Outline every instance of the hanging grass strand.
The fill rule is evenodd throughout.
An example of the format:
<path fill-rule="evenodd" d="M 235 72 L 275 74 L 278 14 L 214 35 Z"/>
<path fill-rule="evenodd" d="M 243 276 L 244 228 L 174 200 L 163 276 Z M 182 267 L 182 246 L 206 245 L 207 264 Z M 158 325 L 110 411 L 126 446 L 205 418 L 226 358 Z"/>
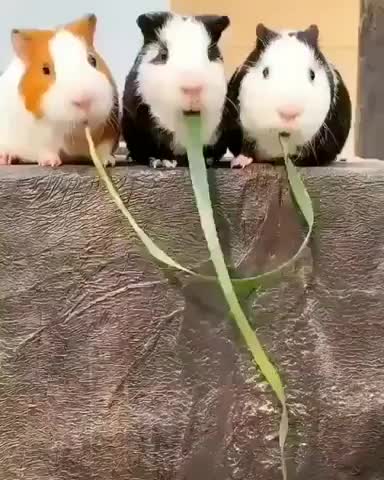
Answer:
<path fill-rule="evenodd" d="M 201 135 L 201 120 L 199 116 L 185 116 L 185 125 L 188 133 L 187 138 L 187 151 L 189 162 L 191 179 L 202 228 L 207 242 L 211 257 L 217 276 L 207 276 L 199 274 L 173 260 L 168 254 L 158 247 L 137 223 L 124 204 L 121 198 L 98 156 L 88 126 L 85 131 L 92 160 L 112 199 L 152 256 L 165 265 L 206 281 L 214 281 L 220 285 L 232 316 L 256 365 L 270 385 L 281 405 L 281 418 L 279 432 L 279 440 L 283 480 L 287 480 L 287 473 L 284 450 L 288 432 L 289 420 L 284 387 L 278 372 L 269 359 L 243 311 L 236 294 L 235 287 L 239 290 L 250 292 L 259 290 L 275 284 L 280 280 L 285 269 L 294 265 L 306 247 L 311 236 L 314 224 L 314 215 L 312 202 L 299 173 L 289 157 L 286 137 L 280 136 L 286 170 L 291 191 L 296 203 L 308 226 L 306 237 L 293 257 L 275 269 L 266 273 L 252 277 L 231 279 L 225 261 L 218 238 L 211 203 Z"/>

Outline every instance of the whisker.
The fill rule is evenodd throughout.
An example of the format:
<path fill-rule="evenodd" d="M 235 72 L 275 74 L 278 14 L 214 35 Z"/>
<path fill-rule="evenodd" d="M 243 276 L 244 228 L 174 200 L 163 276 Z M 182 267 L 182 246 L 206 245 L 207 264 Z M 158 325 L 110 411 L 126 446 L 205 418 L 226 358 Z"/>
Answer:
<path fill-rule="evenodd" d="M 264 48 L 267 46 L 266 42 L 261 38 L 258 37 L 258 39 L 262 44 Z"/>
<path fill-rule="evenodd" d="M 71 122 L 70 127 L 70 136 L 71 142 L 74 146 L 75 142 L 75 138 L 74 134 L 75 126 L 74 122 Z"/>
<path fill-rule="evenodd" d="M 312 141 L 310 141 L 309 144 L 315 159 L 317 160 L 315 161 L 319 160 L 317 158 L 317 153 L 314 146 Z"/>
<path fill-rule="evenodd" d="M 247 66 L 252 68 L 257 66 L 258 62 L 253 61 L 249 60 L 248 60 L 242 65 Z"/>
<path fill-rule="evenodd" d="M 326 132 L 330 134 L 330 137 L 331 135 L 334 141 L 336 145 L 337 144 L 337 140 L 335 136 L 326 123 L 324 121 L 323 126 Z"/>
<path fill-rule="evenodd" d="M 107 121 L 106 124 L 105 128 L 109 126 L 113 128 L 111 129 L 119 129 L 120 125 L 119 122 L 115 116 L 110 116 Z"/>
<path fill-rule="evenodd" d="M 244 66 L 241 66 L 237 68 L 234 73 L 232 81 L 234 81 L 242 71 L 242 67 Z"/>
<path fill-rule="evenodd" d="M 301 150 L 299 157 L 298 155 L 298 160 L 306 155 L 314 154 L 313 155 L 314 157 L 317 162 L 317 154 L 314 147 L 312 139 L 305 144 L 304 145 Z"/>
<path fill-rule="evenodd" d="M 228 95 L 225 96 L 226 100 L 230 103 L 237 113 L 239 113 L 239 109 L 235 102 L 229 97 L 228 96 Z"/>

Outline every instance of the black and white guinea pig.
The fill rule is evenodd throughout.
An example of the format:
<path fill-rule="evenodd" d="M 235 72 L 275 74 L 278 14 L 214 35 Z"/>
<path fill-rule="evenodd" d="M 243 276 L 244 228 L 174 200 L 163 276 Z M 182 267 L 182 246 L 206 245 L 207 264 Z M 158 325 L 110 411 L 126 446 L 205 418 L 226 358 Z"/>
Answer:
<path fill-rule="evenodd" d="M 256 47 L 241 66 L 236 70 L 229 83 L 228 96 L 224 117 L 225 133 L 228 148 L 234 156 L 231 167 L 242 168 L 254 161 L 263 162 L 271 162 L 282 158 L 282 150 L 279 137 L 282 133 L 288 138 L 290 155 L 296 165 L 303 166 L 325 165 L 334 161 L 345 145 L 351 126 L 351 101 L 348 91 L 338 70 L 327 61 L 319 46 L 319 30 L 315 24 L 303 31 L 290 31 L 274 32 L 260 23 L 256 29 L 257 37 Z"/>
<path fill-rule="evenodd" d="M 218 161 L 225 153 L 227 147 L 218 140 L 227 90 L 227 83 L 222 56 L 218 44 L 224 30 L 228 27 L 230 22 L 227 16 L 208 15 L 196 16 L 182 16 L 168 12 L 154 12 L 140 15 L 137 19 L 137 23 L 143 35 L 144 43 L 126 80 L 123 97 L 122 133 L 131 157 L 137 163 L 160 167 L 172 168 L 178 165 L 188 165 L 185 147 L 185 129 L 183 119 L 184 113 L 200 113 L 202 120 L 203 136 L 206 160 Z"/>

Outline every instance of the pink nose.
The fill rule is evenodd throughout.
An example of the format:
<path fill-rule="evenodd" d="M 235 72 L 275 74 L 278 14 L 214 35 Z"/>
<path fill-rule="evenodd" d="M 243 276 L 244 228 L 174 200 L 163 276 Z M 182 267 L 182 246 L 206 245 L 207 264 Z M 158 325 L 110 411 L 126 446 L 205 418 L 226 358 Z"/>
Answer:
<path fill-rule="evenodd" d="M 192 111 L 197 112 L 201 111 L 202 105 L 202 101 L 201 96 L 203 89 L 202 85 L 194 85 L 196 86 L 181 87 L 182 92 L 185 97 L 185 100 L 188 106 L 185 108 Z"/>
<path fill-rule="evenodd" d="M 202 92 L 203 88 L 201 85 L 197 85 L 197 86 L 186 87 L 182 87 L 181 89 L 184 95 L 188 96 L 189 97 L 195 98 L 200 96 Z"/>
<path fill-rule="evenodd" d="M 92 103 L 92 99 L 89 97 L 82 97 L 78 99 L 73 101 L 72 100 L 72 104 L 79 109 L 84 111 L 88 111 L 90 108 Z"/>
<path fill-rule="evenodd" d="M 278 109 L 279 116 L 280 116 L 283 121 L 289 122 L 293 121 L 298 117 L 301 115 L 302 111 L 300 108 L 292 106 L 288 107 L 284 108 Z"/>

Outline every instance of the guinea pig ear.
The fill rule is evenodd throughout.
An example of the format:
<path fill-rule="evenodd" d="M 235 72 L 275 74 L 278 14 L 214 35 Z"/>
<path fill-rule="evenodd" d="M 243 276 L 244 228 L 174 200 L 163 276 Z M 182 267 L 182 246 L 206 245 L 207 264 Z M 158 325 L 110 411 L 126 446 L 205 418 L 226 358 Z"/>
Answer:
<path fill-rule="evenodd" d="M 318 45 L 319 34 L 319 30 L 318 26 L 313 24 L 314 25 L 310 25 L 304 32 L 305 36 L 307 37 L 308 41 L 311 45 L 316 46 Z"/>
<path fill-rule="evenodd" d="M 218 42 L 223 32 L 227 29 L 230 24 L 230 19 L 228 16 L 212 15 L 202 15 L 194 17 L 199 21 L 203 23 L 206 29 L 214 42 Z"/>
<path fill-rule="evenodd" d="M 11 40 L 13 48 L 17 56 L 24 61 L 28 58 L 28 54 L 30 42 L 30 38 L 26 32 L 22 30 L 16 29 L 11 30 Z"/>
<path fill-rule="evenodd" d="M 87 14 L 81 18 L 66 25 L 64 29 L 71 31 L 75 35 L 80 37 L 84 39 L 88 45 L 93 46 L 97 22 L 97 18 L 95 14 Z"/>
<path fill-rule="evenodd" d="M 265 48 L 266 45 L 272 40 L 278 36 L 278 33 L 268 28 L 263 24 L 259 23 L 256 28 L 257 44 L 260 48 Z"/>
<path fill-rule="evenodd" d="M 158 30 L 161 29 L 170 17 L 170 12 L 153 12 L 142 14 L 138 16 L 136 22 L 146 40 L 152 40 L 156 39 Z"/>
<path fill-rule="evenodd" d="M 318 48 L 319 30 L 317 25 L 310 25 L 306 30 L 300 31 L 297 32 L 297 38 L 303 42 L 307 44 L 313 48 L 316 49 Z"/>
<path fill-rule="evenodd" d="M 54 30 L 32 29 L 13 29 L 11 32 L 11 40 L 13 48 L 16 54 L 24 63 L 28 63 L 36 50 L 41 50 L 43 45 L 47 45 L 50 40 L 54 34 Z"/>

